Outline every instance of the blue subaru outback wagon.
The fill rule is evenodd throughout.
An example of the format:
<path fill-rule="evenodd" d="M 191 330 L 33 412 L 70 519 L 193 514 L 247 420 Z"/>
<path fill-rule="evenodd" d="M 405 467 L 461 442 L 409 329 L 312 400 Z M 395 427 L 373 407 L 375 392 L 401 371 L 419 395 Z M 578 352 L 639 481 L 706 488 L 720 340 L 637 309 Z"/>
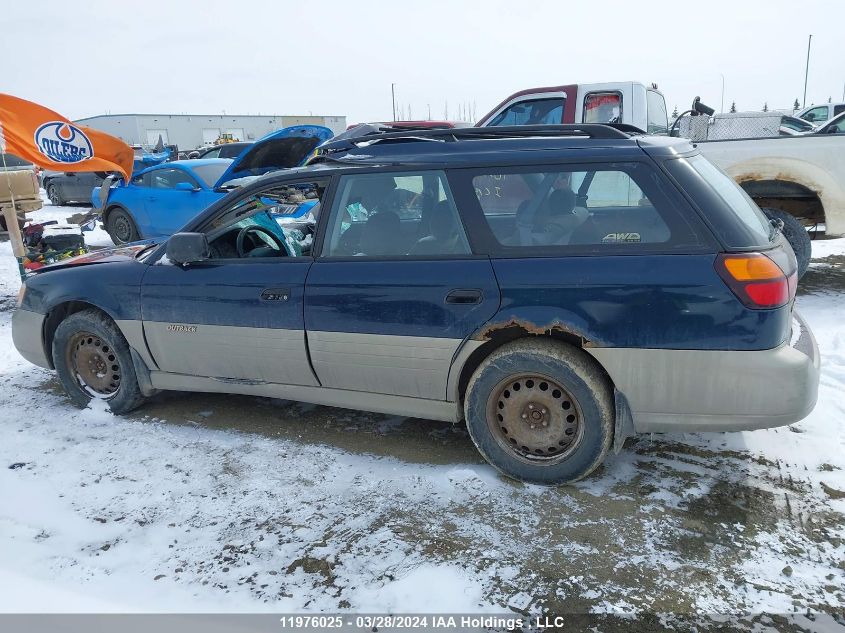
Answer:
<path fill-rule="evenodd" d="M 159 390 L 239 393 L 456 422 L 464 420 L 481 454 L 507 476 L 539 483 L 567 483 L 588 475 L 631 434 L 644 432 L 753 429 L 788 424 L 804 418 L 816 404 L 820 359 L 812 332 L 793 309 L 797 262 L 787 242 L 742 190 L 684 140 L 653 137 L 602 124 L 392 132 L 329 142 L 309 166 L 263 177 L 215 203 L 165 242 L 104 250 L 51 266 L 26 281 L 13 322 L 14 343 L 26 360 L 56 370 L 72 402 L 84 407 L 92 397 L 107 400 L 114 413 L 129 412 Z M 309 221 L 294 228 L 283 220 L 305 203 L 314 204 Z"/>

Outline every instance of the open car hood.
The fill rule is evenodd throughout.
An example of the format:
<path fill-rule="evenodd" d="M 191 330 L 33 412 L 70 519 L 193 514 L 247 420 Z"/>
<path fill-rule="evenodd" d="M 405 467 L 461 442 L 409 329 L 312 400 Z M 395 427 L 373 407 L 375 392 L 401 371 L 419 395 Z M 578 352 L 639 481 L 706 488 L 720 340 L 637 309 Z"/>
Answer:
<path fill-rule="evenodd" d="M 333 133 L 329 128 L 313 125 L 303 125 L 284 128 L 266 135 L 244 150 L 233 162 L 214 185 L 215 189 L 232 180 L 248 176 L 257 176 L 271 171 L 296 167 L 302 165 L 318 145 L 332 138 Z"/>

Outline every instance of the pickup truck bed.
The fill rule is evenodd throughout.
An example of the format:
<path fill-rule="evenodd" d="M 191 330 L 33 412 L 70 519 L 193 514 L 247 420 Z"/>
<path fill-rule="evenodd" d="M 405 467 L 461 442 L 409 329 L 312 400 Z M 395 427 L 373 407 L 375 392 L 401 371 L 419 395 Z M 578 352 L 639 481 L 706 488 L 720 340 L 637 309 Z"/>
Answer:
<path fill-rule="evenodd" d="M 845 135 L 809 134 L 805 135 L 764 138 L 703 141 L 697 143 L 702 153 L 730 175 L 763 207 L 780 208 L 808 222 L 825 223 L 827 235 L 845 235 Z"/>

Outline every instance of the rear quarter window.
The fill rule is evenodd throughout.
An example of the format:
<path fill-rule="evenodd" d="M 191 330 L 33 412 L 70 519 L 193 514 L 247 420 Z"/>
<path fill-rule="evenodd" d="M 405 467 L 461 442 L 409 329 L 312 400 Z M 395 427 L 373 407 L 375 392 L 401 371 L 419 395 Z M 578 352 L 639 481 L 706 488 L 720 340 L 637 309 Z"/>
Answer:
<path fill-rule="evenodd" d="M 771 230 L 767 218 L 746 192 L 729 176 L 703 156 L 696 155 L 683 158 L 667 160 L 666 165 L 671 174 L 677 178 L 681 185 L 695 200 L 702 212 L 727 246 L 740 248 L 765 246 L 769 243 Z"/>

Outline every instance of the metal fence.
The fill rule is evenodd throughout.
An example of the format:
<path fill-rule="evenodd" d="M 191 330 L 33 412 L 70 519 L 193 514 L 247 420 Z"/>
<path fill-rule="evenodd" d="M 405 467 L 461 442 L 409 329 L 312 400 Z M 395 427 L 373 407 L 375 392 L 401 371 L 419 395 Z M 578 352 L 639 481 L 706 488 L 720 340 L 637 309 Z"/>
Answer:
<path fill-rule="evenodd" d="M 718 114 L 711 117 L 701 115 L 697 116 L 691 116 L 687 115 L 681 118 L 677 125 L 678 135 L 696 141 L 717 140 L 747 138 L 758 138 L 775 137 L 779 135 L 782 117 L 782 113 L 776 112 L 741 112 L 737 113 Z"/>

